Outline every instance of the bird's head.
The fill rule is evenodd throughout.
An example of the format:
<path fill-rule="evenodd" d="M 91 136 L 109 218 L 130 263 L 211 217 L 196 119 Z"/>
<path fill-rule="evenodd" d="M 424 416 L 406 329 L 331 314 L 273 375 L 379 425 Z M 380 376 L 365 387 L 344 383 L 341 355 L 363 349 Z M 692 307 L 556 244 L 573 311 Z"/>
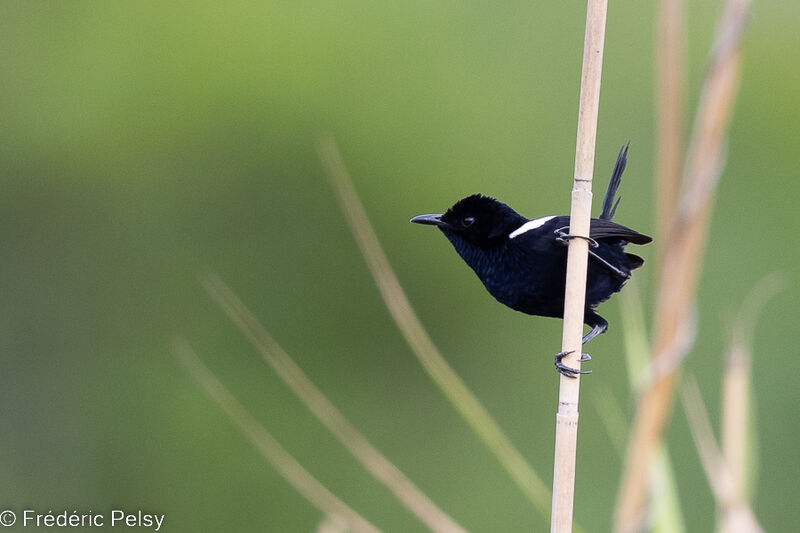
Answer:
<path fill-rule="evenodd" d="M 458 249 L 457 241 L 463 241 L 467 244 L 486 249 L 500 245 L 505 241 L 509 234 L 527 220 L 505 204 L 498 201 L 493 198 L 479 194 L 475 194 L 460 200 L 443 214 L 434 214 L 422 215 L 412 218 L 410 222 L 437 226 Z"/>

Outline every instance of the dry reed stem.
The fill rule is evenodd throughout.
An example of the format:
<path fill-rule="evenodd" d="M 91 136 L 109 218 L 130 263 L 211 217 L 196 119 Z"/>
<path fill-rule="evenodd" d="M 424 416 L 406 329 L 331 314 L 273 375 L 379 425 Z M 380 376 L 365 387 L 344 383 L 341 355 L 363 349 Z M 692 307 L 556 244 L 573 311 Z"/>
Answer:
<path fill-rule="evenodd" d="M 414 311 L 389 262 L 371 225 L 334 140 L 326 136 L 319 139 L 318 149 L 320 157 L 334 188 L 338 201 L 385 304 L 399 329 L 424 369 L 452 404 L 482 440 L 522 491 L 546 519 L 549 515 L 550 491 L 510 441 L 480 402 L 446 361 L 437 348 Z"/>
<path fill-rule="evenodd" d="M 438 507 L 393 464 L 362 435 L 317 387 L 263 327 L 230 288 L 217 275 L 209 274 L 203 278 L 203 285 L 211 296 L 260 353 L 264 359 L 287 384 L 298 397 L 320 421 L 365 468 L 380 482 L 413 514 L 432 531 L 445 533 L 466 532 L 463 528 Z"/>
<path fill-rule="evenodd" d="M 696 381 L 692 378 L 688 378 L 684 382 L 680 392 L 681 399 L 693 439 L 699 454 L 703 468 L 719 507 L 725 509 L 725 522 L 730 528 L 731 533 L 763 533 L 763 529 L 759 524 L 752 510 L 737 490 L 735 479 L 730 469 L 724 459 L 715 440 L 707 412 Z"/>
<path fill-rule="evenodd" d="M 352 531 L 367 533 L 380 533 L 378 529 L 339 499 L 317 480 L 294 459 L 226 388 L 201 361 L 186 341 L 176 340 L 173 344 L 173 353 L 185 369 L 211 399 L 217 404 L 236 427 L 241 431 L 264 458 L 280 473 L 283 478 L 314 506 L 324 514 L 336 517 L 347 524 Z"/>
<path fill-rule="evenodd" d="M 728 0 L 718 27 L 710 65 L 703 85 L 676 212 L 667 238 L 656 304 L 653 358 L 663 362 L 663 352 L 672 349 L 676 357 L 682 358 L 688 350 L 674 350 L 677 339 L 693 308 L 702 255 L 706 240 L 715 187 L 723 167 L 725 138 L 732 111 L 740 75 L 740 45 L 750 8 L 750 0 Z M 649 464 L 660 444 L 671 407 L 677 370 L 680 366 L 677 362 L 671 370 L 656 377 L 640 397 L 634 418 L 614 520 L 614 530 L 618 533 L 628 533 L 640 530 L 646 511 Z"/>
<path fill-rule="evenodd" d="M 570 234 L 588 237 L 590 228 L 593 172 L 607 7 L 607 0 L 588 0 L 580 93 L 575 165 L 570 216 Z M 578 422 L 579 414 L 578 409 L 580 377 L 568 377 L 562 374 L 560 378 L 556 424 L 551 533 L 572 532 L 572 525 Z M 572 238 L 569 243 L 567 264 L 562 341 L 562 352 L 570 352 L 563 361 L 566 366 L 580 370 L 588 255 L 588 240 L 583 238 Z"/>
<path fill-rule="evenodd" d="M 656 203 L 656 222 L 655 243 L 665 242 L 673 219 L 677 199 L 680 176 L 683 144 L 685 85 L 685 55 L 684 0 L 661 0 L 659 9 L 657 33 L 655 71 L 656 103 Z M 656 264 L 659 271 L 663 260 L 663 249 L 658 246 Z"/>

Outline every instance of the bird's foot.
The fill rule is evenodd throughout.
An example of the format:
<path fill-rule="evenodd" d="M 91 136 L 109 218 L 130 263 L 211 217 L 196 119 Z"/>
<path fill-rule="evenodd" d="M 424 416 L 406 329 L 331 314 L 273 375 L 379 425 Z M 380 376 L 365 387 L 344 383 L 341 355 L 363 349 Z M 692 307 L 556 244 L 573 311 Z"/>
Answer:
<path fill-rule="evenodd" d="M 567 377 L 572 378 L 576 378 L 578 374 L 589 374 L 592 372 L 590 371 L 579 370 L 566 366 L 562 363 L 562 359 L 574 351 L 568 351 L 566 352 L 560 352 L 555 355 L 554 364 L 558 372 Z M 580 362 L 587 362 L 591 360 L 591 356 L 587 353 L 582 353 L 581 355 Z"/>
<path fill-rule="evenodd" d="M 565 246 L 568 245 L 568 241 L 574 238 L 578 238 L 585 239 L 589 244 L 590 248 L 596 248 L 600 245 L 596 240 L 588 236 L 568 233 L 570 227 L 566 226 L 565 227 L 559 228 L 554 231 L 556 237 L 556 241 Z"/>

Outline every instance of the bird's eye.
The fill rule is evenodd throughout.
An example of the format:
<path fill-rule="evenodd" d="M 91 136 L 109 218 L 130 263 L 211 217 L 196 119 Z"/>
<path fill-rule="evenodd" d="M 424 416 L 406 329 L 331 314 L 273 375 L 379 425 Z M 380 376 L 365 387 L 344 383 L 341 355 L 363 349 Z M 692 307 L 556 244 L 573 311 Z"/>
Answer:
<path fill-rule="evenodd" d="M 466 217 L 462 220 L 462 224 L 464 227 L 468 227 L 470 226 L 475 222 L 475 218 L 473 217 Z"/>

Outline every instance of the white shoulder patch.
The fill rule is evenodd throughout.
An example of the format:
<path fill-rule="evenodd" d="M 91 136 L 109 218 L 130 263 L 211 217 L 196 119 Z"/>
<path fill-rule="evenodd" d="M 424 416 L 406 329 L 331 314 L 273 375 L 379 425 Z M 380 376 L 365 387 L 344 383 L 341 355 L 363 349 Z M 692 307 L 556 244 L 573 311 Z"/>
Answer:
<path fill-rule="evenodd" d="M 540 218 L 531 220 L 525 223 L 514 231 L 509 234 L 509 238 L 514 238 L 526 232 L 540 227 L 555 217 L 556 216 L 548 216 Z"/>

